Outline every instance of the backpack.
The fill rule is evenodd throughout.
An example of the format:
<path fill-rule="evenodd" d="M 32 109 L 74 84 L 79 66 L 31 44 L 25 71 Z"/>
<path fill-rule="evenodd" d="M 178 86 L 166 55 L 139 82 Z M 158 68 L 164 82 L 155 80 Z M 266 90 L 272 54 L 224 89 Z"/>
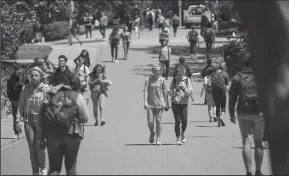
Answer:
<path fill-rule="evenodd" d="M 152 19 L 153 17 L 152 13 L 150 12 L 149 11 L 148 18 L 148 19 Z"/>
<path fill-rule="evenodd" d="M 219 89 L 225 89 L 225 82 L 221 75 L 219 74 L 223 72 L 216 72 L 212 77 L 212 87 Z"/>
<path fill-rule="evenodd" d="M 76 103 L 72 98 L 72 91 L 68 90 L 66 91 L 60 91 L 55 94 L 50 93 L 47 98 L 48 101 L 43 104 L 42 129 L 43 127 L 44 132 L 44 134 L 47 130 L 56 132 L 57 133 L 65 134 L 70 133 L 72 128 L 74 134 L 76 131 L 76 127 L 77 125 L 79 130 L 81 127 L 79 119 L 80 116 L 79 109 Z"/>
<path fill-rule="evenodd" d="M 251 73 L 240 73 L 242 72 L 238 73 L 240 77 L 240 86 L 241 86 L 239 98 L 241 106 L 242 106 L 244 111 L 247 113 L 254 113 L 259 114 L 260 112 L 260 105 L 257 88 L 254 75 Z"/>
<path fill-rule="evenodd" d="M 212 93 L 212 77 L 210 76 L 207 77 L 206 91 L 206 92 L 210 94 Z"/>
<path fill-rule="evenodd" d="M 192 41 L 197 41 L 197 36 L 195 32 L 193 31 L 192 30 L 189 34 L 189 40 Z"/>

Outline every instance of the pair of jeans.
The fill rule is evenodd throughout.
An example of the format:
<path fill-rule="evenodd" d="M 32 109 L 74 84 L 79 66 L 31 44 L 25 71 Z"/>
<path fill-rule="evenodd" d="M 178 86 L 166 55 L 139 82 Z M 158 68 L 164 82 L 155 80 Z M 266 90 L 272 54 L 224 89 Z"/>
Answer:
<path fill-rule="evenodd" d="M 175 122 L 175 133 L 177 138 L 180 137 L 180 132 L 185 133 L 187 126 L 188 107 L 188 104 L 178 104 L 172 103 L 172 108 L 174 116 Z M 181 129 L 180 127 L 181 125 Z"/>
<path fill-rule="evenodd" d="M 112 59 L 113 57 L 116 61 L 118 57 L 118 45 L 116 44 L 111 44 L 111 53 Z"/>
<path fill-rule="evenodd" d="M 161 64 L 163 68 L 163 72 L 162 75 L 164 78 L 168 78 L 169 74 L 170 65 L 170 61 L 168 60 L 166 61 L 160 61 Z"/>
<path fill-rule="evenodd" d="M 98 111 L 99 109 L 100 113 L 101 120 L 104 116 L 104 111 L 105 99 L 105 95 L 103 93 L 100 93 L 96 94 L 91 94 L 91 98 L 93 105 L 93 111 L 96 122 L 98 122 Z"/>
<path fill-rule="evenodd" d="M 153 19 L 148 19 L 149 25 L 149 29 L 151 32 L 153 25 Z"/>
<path fill-rule="evenodd" d="M 51 175 L 59 175 L 61 171 L 62 167 L 63 157 L 65 158 L 65 162 L 66 172 L 67 175 L 77 175 L 76 170 L 77 158 L 80 145 L 82 138 L 80 137 L 76 134 L 69 134 L 65 135 L 48 135 L 46 139 L 49 159 L 49 170 L 48 174 Z"/>
<path fill-rule="evenodd" d="M 215 88 L 215 86 L 212 90 L 212 93 L 216 108 L 216 115 L 219 119 L 221 117 L 221 113 L 219 112 L 225 112 L 226 106 L 226 91 L 224 87 L 224 89 L 220 88 Z"/>
<path fill-rule="evenodd" d="M 128 50 L 130 45 L 130 42 L 123 42 L 124 56 L 125 59 L 127 59 Z"/>
<path fill-rule="evenodd" d="M 206 48 L 207 56 L 210 56 L 211 54 L 213 42 L 208 40 L 204 42 L 206 43 Z"/>
<path fill-rule="evenodd" d="M 19 130 L 17 129 L 16 122 L 16 118 L 17 114 L 18 106 L 17 102 L 11 102 L 12 111 L 13 121 L 13 127 L 14 133 L 15 135 L 19 135 Z"/>
<path fill-rule="evenodd" d="M 190 54 L 192 54 L 196 55 L 197 45 L 197 41 L 190 41 Z"/>
<path fill-rule="evenodd" d="M 173 24 L 174 37 L 175 35 L 176 37 L 178 26 L 178 24 Z"/>
<path fill-rule="evenodd" d="M 86 38 L 88 38 L 88 32 L 90 35 L 90 37 L 92 37 L 92 33 L 91 29 L 92 31 L 92 26 L 90 25 L 86 25 L 85 28 L 86 34 Z"/>
<path fill-rule="evenodd" d="M 100 25 L 99 28 L 99 30 L 101 34 L 103 37 L 104 38 L 105 38 L 106 30 L 106 26 L 102 25 Z"/>
<path fill-rule="evenodd" d="M 45 167 L 46 158 L 45 151 L 43 148 L 42 150 L 38 144 L 37 146 L 36 139 L 36 132 L 37 134 L 36 128 L 36 124 L 34 125 L 30 125 L 26 122 L 25 121 L 24 127 L 26 138 L 28 145 L 30 153 L 30 157 L 32 168 L 33 173 L 39 173 L 39 168 L 42 169 L 46 168 Z"/>
<path fill-rule="evenodd" d="M 161 135 L 162 128 L 161 124 L 162 118 L 163 109 L 161 108 L 151 108 L 147 110 L 147 118 L 148 126 L 150 130 L 150 132 L 153 132 L 154 130 L 154 121 L 156 121 L 156 133 L 157 139 L 160 139 L 160 135 Z"/>

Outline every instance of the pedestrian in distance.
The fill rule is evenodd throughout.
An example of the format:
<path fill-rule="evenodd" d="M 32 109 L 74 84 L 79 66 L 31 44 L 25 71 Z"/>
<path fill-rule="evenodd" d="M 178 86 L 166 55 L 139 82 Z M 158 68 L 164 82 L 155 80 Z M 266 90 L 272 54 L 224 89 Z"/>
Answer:
<path fill-rule="evenodd" d="M 207 58 L 207 64 L 205 68 L 203 69 L 201 74 L 203 78 L 204 78 L 209 75 L 209 71 L 212 69 L 216 69 L 212 66 L 212 60 L 209 56 L 209 58 Z M 205 96 L 205 100 L 204 104 L 207 104 L 206 93 Z"/>
<path fill-rule="evenodd" d="M 121 37 L 124 51 L 124 59 L 127 60 L 128 58 L 127 59 L 128 51 L 130 46 L 131 40 L 131 34 L 128 30 L 128 28 L 126 25 L 123 30 L 123 32 L 120 37 Z"/>
<path fill-rule="evenodd" d="M 235 106 L 237 102 L 237 115 L 242 138 L 243 148 L 243 157 L 247 175 L 252 175 L 252 158 L 251 139 L 254 138 L 255 150 L 255 164 L 256 170 L 255 175 L 262 175 L 261 171 L 261 167 L 264 153 L 262 144 L 264 128 L 264 119 L 259 99 L 257 86 L 254 77 L 250 55 L 246 55 L 245 61 L 246 67 L 240 72 L 234 76 L 231 85 L 229 92 L 229 109 L 231 122 L 236 123 Z"/>
<path fill-rule="evenodd" d="M 134 24 L 135 34 L 137 38 L 140 38 L 140 17 L 137 15 L 135 15 Z"/>
<path fill-rule="evenodd" d="M 80 88 L 81 86 L 79 78 L 74 75 L 70 75 L 64 82 L 64 83 L 52 88 L 48 91 L 44 102 L 41 108 L 39 119 L 37 125 L 40 132 L 37 138 L 37 142 L 42 149 L 47 148 L 49 160 L 49 168 L 48 175 L 59 175 L 61 171 L 63 160 L 65 158 L 66 175 L 78 175 L 76 170 L 78 153 L 82 139 L 85 137 L 81 125 L 87 122 L 90 116 L 88 110 L 85 99 L 80 92 Z"/>
<path fill-rule="evenodd" d="M 154 14 L 152 10 L 149 10 L 147 13 L 146 17 L 147 17 L 148 22 L 149 26 L 149 30 L 152 31 L 152 29 L 154 21 Z"/>
<path fill-rule="evenodd" d="M 162 66 L 160 65 L 154 65 L 152 68 L 152 76 L 151 76 L 145 81 L 144 88 L 144 108 L 147 112 L 147 119 L 148 125 L 150 132 L 149 142 L 153 144 L 155 135 L 156 135 L 156 145 L 162 145 L 160 137 L 161 137 L 162 128 L 161 123 L 162 119 L 163 111 L 168 111 L 169 104 L 167 92 L 167 86 L 165 81 L 163 77 L 161 77 L 162 70 Z M 154 125 L 154 121 L 156 124 L 156 132 L 155 134 Z"/>
<path fill-rule="evenodd" d="M 103 13 L 105 12 L 101 12 L 100 24 L 99 29 L 100 32 L 103 38 L 104 39 L 106 35 L 106 28 L 108 24 L 108 17 Z"/>
<path fill-rule="evenodd" d="M 218 127 L 225 126 L 225 123 L 223 119 L 225 115 L 226 108 L 227 94 L 227 87 L 229 83 L 229 79 L 228 75 L 224 69 L 224 65 L 222 64 L 220 64 L 217 71 L 212 75 L 212 93 L 213 97 L 216 107 L 216 114 L 218 123 Z"/>
<path fill-rule="evenodd" d="M 169 28 L 166 27 L 165 26 L 159 34 L 159 41 L 162 46 L 162 44 L 165 39 L 168 43 L 169 41 Z"/>
<path fill-rule="evenodd" d="M 157 21 L 159 30 L 160 32 L 165 26 L 165 18 L 160 12 L 160 16 L 159 14 Z"/>
<path fill-rule="evenodd" d="M 101 125 L 104 125 L 105 123 L 104 116 L 104 112 L 105 98 L 109 97 L 108 96 L 107 92 L 109 91 L 108 87 L 112 85 L 111 81 L 108 79 L 107 79 L 105 71 L 105 66 L 103 66 L 99 64 L 97 64 L 90 75 L 89 85 L 91 93 L 91 99 L 93 103 L 93 109 L 95 121 L 95 126 L 98 126 L 98 109 L 100 113 Z"/>
<path fill-rule="evenodd" d="M 118 33 L 118 29 L 116 26 L 114 29 L 113 27 L 112 33 L 110 35 L 109 40 L 109 44 L 111 48 L 112 63 L 113 62 L 118 63 L 118 46 L 120 42 L 120 35 Z"/>
<path fill-rule="evenodd" d="M 88 32 L 90 34 L 90 38 L 92 38 L 92 24 L 93 18 L 91 14 L 87 13 L 86 13 L 84 17 L 85 26 L 86 38 L 88 38 Z"/>
<path fill-rule="evenodd" d="M 80 90 L 81 93 L 83 94 L 85 92 L 88 85 L 88 79 L 90 72 L 88 67 L 84 65 L 84 60 L 86 59 L 82 56 L 81 55 L 78 59 L 78 61 L 74 69 L 74 73 L 80 80 L 81 85 Z"/>
<path fill-rule="evenodd" d="M 173 77 L 176 77 L 177 73 L 177 69 L 180 67 L 184 67 L 186 71 L 186 76 L 191 79 L 192 78 L 192 74 L 189 67 L 185 62 L 185 58 L 184 57 L 180 57 L 179 60 L 179 64 L 176 65 L 174 69 L 174 72 Z"/>
<path fill-rule="evenodd" d="M 80 41 L 80 40 L 77 36 L 77 32 L 78 26 L 77 26 L 78 24 L 76 20 L 77 19 L 73 19 L 72 21 L 72 25 L 70 29 L 69 39 L 68 43 L 69 41 L 69 45 L 72 45 L 73 43 L 72 37 L 74 37 L 80 44 L 81 45 L 82 45 L 82 41 Z"/>
<path fill-rule="evenodd" d="M 172 19 L 172 23 L 174 35 L 174 37 L 176 37 L 179 24 L 180 20 L 178 16 L 176 15 L 178 14 L 174 14 L 173 18 Z"/>
<path fill-rule="evenodd" d="M 130 14 L 129 12 L 128 17 L 128 26 L 127 24 L 128 28 L 128 32 L 132 33 L 133 24 L 134 22 L 133 18 Z"/>
<path fill-rule="evenodd" d="M 212 93 L 212 75 L 217 71 L 214 69 L 210 69 L 208 73 L 208 76 L 205 76 L 204 81 L 203 87 L 201 93 L 201 98 L 204 90 L 205 92 L 205 98 L 207 103 L 208 109 L 209 118 L 209 122 L 217 122 L 216 113 L 216 108 Z"/>
<path fill-rule="evenodd" d="M 67 65 L 67 61 L 68 61 L 67 57 L 64 55 L 60 55 L 58 58 L 59 67 L 56 69 L 52 77 L 52 79 L 50 83 L 51 85 L 56 86 L 62 83 L 64 83 L 64 82 L 69 76 L 70 75 L 74 73 L 69 69 L 69 67 Z"/>
<path fill-rule="evenodd" d="M 79 57 L 83 57 L 84 59 L 84 65 L 88 67 L 89 69 L 91 62 L 90 64 L 90 59 L 88 51 L 85 49 L 83 49 L 78 57 L 74 59 L 74 63 L 76 64 L 80 64 L 78 63 Z"/>
<path fill-rule="evenodd" d="M 188 41 L 190 44 L 190 51 L 191 59 L 196 59 L 197 47 L 197 43 L 199 47 L 200 46 L 199 41 L 198 35 L 199 35 L 197 31 L 196 31 L 194 26 L 192 24 L 191 28 L 191 32 L 190 30 L 187 36 L 186 36 Z"/>
<path fill-rule="evenodd" d="M 187 77 L 185 76 L 186 72 L 186 71 L 185 67 L 179 67 L 176 73 L 177 73 L 176 77 L 174 77 L 172 81 L 171 80 L 169 95 L 171 96 L 172 104 L 172 108 L 174 116 L 175 122 L 175 133 L 177 140 L 177 145 L 181 145 L 182 143 L 186 143 L 187 139 L 185 134 L 187 126 L 188 110 L 188 104 L 189 98 L 192 94 L 192 84 L 191 80 Z"/>
<path fill-rule="evenodd" d="M 168 44 L 167 40 L 163 40 L 162 42 L 162 46 L 159 53 L 159 61 L 163 68 L 164 69 L 162 75 L 167 81 L 168 79 L 170 66 L 171 54 L 172 51 L 170 46 L 168 46 Z"/>
<path fill-rule="evenodd" d="M 42 81 L 46 74 L 38 67 L 34 67 L 30 69 L 31 81 L 23 87 L 20 96 L 18 104 L 18 113 L 16 121 L 16 126 L 19 127 L 20 123 L 20 118 L 24 118 L 24 129 L 27 142 L 30 154 L 30 158 L 33 174 L 34 175 L 47 175 L 47 171 L 45 167 L 46 157 L 45 150 L 41 148 L 36 142 L 37 136 L 40 132 L 37 127 L 37 123 L 39 119 L 39 113 L 47 91 L 50 87 Z"/>

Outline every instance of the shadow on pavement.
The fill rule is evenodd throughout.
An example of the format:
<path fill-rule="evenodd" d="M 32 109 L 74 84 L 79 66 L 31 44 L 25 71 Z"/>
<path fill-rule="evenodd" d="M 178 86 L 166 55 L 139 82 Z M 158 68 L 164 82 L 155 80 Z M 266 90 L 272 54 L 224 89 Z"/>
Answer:
<path fill-rule="evenodd" d="M 214 126 L 202 125 L 198 125 L 194 127 L 201 127 L 199 128 L 208 127 L 216 127 L 218 126 Z"/>
<path fill-rule="evenodd" d="M 128 147 L 137 146 L 157 146 L 157 145 L 153 143 L 151 144 L 125 144 L 125 146 L 130 146 Z M 166 146 L 177 145 L 175 144 L 166 144 L 162 143 L 162 145 Z"/>
<path fill-rule="evenodd" d="M 207 106 L 203 104 L 205 103 L 194 103 L 191 105 L 197 105 L 200 106 L 198 105 L 202 106 L 200 105 Z"/>
<path fill-rule="evenodd" d="M 234 147 L 232 148 L 239 149 L 243 150 L 243 147 Z M 269 150 L 269 148 L 267 147 L 263 147 L 264 150 Z M 253 146 L 250 148 L 255 149 L 255 147 Z"/>
<path fill-rule="evenodd" d="M 164 123 L 160 123 L 163 124 L 175 124 L 175 122 L 162 122 Z"/>
<path fill-rule="evenodd" d="M 86 40 L 83 41 L 82 39 L 81 41 L 84 45 L 85 43 L 89 43 L 102 42 L 107 40 L 99 39 L 94 39 L 90 40 L 84 41 Z M 66 44 L 69 45 L 68 38 L 67 41 L 65 41 L 54 43 L 54 45 L 62 45 Z M 79 44 L 79 42 L 77 41 L 73 41 L 72 44 Z M 72 39 L 75 40 L 77 39 Z"/>
<path fill-rule="evenodd" d="M 187 138 L 215 138 L 217 136 L 187 136 Z"/>
<path fill-rule="evenodd" d="M 196 123 L 208 123 L 208 121 L 191 121 L 189 122 Z"/>
<path fill-rule="evenodd" d="M 2 139 L 9 140 L 15 140 L 13 139 L 17 140 L 15 138 L 9 137 L 1 137 L 1 141 Z"/>

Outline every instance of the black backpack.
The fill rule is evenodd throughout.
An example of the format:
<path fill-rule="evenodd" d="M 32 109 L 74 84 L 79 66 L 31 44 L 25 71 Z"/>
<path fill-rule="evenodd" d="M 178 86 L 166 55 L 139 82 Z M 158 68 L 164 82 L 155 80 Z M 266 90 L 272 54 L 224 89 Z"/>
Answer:
<path fill-rule="evenodd" d="M 221 75 L 222 72 L 216 72 L 216 73 L 212 75 L 212 85 L 213 89 L 225 89 L 225 81 Z"/>
<path fill-rule="evenodd" d="M 149 11 L 148 18 L 148 19 L 152 19 L 153 17 L 152 13 L 150 12 Z"/>
<path fill-rule="evenodd" d="M 241 72 L 237 74 L 240 76 L 240 89 L 239 102 L 242 107 L 242 109 L 245 113 L 249 113 L 258 114 L 261 112 L 260 109 L 260 105 L 257 87 L 253 73 L 243 73 Z"/>
<path fill-rule="evenodd" d="M 78 106 L 73 98 L 72 91 L 68 90 L 64 90 L 66 91 L 60 91 L 55 94 L 50 93 L 47 97 L 47 102 L 43 102 L 42 127 L 45 135 L 47 131 L 63 134 L 68 134 L 71 132 L 75 133 L 77 129 L 81 129 L 80 121 L 79 116 L 80 118 L 80 114 Z"/>

